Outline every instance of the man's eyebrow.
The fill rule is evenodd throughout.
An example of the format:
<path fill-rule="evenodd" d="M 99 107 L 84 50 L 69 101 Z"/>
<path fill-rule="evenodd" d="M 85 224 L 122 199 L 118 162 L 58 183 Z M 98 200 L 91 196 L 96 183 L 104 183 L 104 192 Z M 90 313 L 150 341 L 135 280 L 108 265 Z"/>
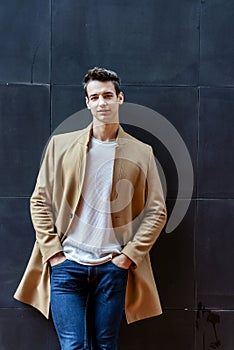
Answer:
<path fill-rule="evenodd" d="M 105 94 L 115 94 L 111 91 L 106 91 L 102 93 L 99 93 L 104 95 Z M 89 97 L 100 95 L 97 93 L 93 93 L 95 94 L 90 94 Z"/>
<path fill-rule="evenodd" d="M 99 94 L 96 93 L 94 94 L 89 95 L 89 97 L 95 96 Z"/>

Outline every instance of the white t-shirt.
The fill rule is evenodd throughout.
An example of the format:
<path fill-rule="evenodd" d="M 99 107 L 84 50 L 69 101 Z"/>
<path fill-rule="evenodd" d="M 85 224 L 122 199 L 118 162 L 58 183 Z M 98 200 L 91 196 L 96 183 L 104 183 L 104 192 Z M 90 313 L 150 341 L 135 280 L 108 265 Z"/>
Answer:
<path fill-rule="evenodd" d="M 116 141 L 102 141 L 92 138 L 89 151 L 87 156 L 86 173 L 82 191 L 82 195 L 76 215 L 72 224 L 67 238 L 63 243 L 63 248 L 65 256 L 69 259 L 85 265 L 95 265 L 104 263 L 111 259 L 114 254 L 119 254 L 122 248 L 123 242 L 119 242 L 116 237 L 113 229 L 111 219 L 110 196 L 112 185 L 114 159 L 115 157 L 115 149 L 117 145 Z"/>

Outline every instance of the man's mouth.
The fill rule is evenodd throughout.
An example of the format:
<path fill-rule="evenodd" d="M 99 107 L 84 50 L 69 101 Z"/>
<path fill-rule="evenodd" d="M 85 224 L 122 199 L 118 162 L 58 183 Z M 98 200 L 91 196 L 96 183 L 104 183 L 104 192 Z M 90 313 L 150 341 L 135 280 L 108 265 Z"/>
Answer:
<path fill-rule="evenodd" d="M 105 113 L 109 111 L 110 110 L 103 109 L 105 110 L 99 110 L 96 112 L 101 113 Z"/>

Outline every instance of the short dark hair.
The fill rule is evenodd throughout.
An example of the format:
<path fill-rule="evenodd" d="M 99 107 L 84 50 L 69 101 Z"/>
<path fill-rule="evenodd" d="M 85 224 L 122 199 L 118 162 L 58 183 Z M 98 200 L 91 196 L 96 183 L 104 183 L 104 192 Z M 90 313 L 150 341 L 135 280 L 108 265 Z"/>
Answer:
<path fill-rule="evenodd" d="M 121 91 L 120 88 L 121 81 L 116 72 L 103 68 L 98 67 L 94 67 L 87 72 L 83 80 L 83 84 L 86 96 L 88 97 L 87 91 L 87 87 L 88 83 L 95 80 L 102 81 L 112 81 L 114 85 L 117 97 Z"/>

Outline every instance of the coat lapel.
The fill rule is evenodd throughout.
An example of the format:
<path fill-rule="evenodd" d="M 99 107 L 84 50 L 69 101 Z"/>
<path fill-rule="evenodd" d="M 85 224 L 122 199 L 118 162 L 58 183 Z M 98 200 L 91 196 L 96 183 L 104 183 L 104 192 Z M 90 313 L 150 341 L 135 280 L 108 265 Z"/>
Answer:
<path fill-rule="evenodd" d="M 80 197 L 85 174 L 86 161 L 89 141 L 91 132 L 91 124 L 86 128 L 82 132 L 72 144 L 69 148 L 64 156 L 62 167 L 62 190 L 65 196 L 66 204 L 68 207 L 69 215 L 74 216 L 75 211 L 77 207 Z"/>

